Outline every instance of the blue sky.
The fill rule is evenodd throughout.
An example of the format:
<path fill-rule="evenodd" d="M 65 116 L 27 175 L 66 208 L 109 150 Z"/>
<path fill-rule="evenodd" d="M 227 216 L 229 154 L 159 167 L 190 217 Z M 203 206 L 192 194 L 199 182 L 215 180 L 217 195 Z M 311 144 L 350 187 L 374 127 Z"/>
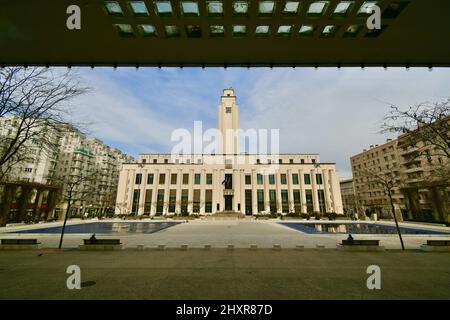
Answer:
<path fill-rule="evenodd" d="M 90 123 L 90 134 L 134 156 L 140 153 L 157 152 L 169 152 L 174 144 L 170 140 L 171 132 L 179 127 L 193 131 L 194 120 L 202 120 L 204 129 L 217 127 L 217 109 L 223 88 L 233 87 L 238 99 L 241 127 L 245 129 L 253 128 L 280 129 L 280 151 L 296 153 L 320 153 L 322 162 L 336 162 L 341 177 L 351 177 L 349 158 L 372 144 L 382 144 L 387 137 L 380 134 L 379 129 L 383 115 L 387 112 L 390 103 L 402 106 L 450 97 L 450 71 L 446 69 L 415 69 L 393 68 L 386 70 L 379 68 L 361 70 L 357 68 L 320 68 L 316 70 L 312 68 L 251 68 L 208 68 L 204 70 L 197 68 L 141 68 L 137 70 L 133 68 L 97 68 L 93 69 L 82 68 L 74 70 L 85 84 L 92 88 L 91 93 L 73 101 L 75 119 Z"/>

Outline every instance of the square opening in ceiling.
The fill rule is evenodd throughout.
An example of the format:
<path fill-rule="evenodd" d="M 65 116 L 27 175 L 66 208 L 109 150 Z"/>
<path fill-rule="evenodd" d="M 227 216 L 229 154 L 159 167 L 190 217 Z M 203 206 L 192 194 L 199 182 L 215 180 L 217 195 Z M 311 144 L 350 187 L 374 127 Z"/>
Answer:
<path fill-rule="evenodd" d="M 292 26 L 290 25 L 281 25 L 280 27 L 279 25 L 277 32 L 277 36 L 282 37 L 289 37 L 291 34 L 292 30 Z"/>
<path fill-rule="evenodd" d="M 149 14 L 146 5 L 144 1 L 129 1 L 128 4 L 130 10 L 134 16 L 141 17 L 148 16 Z"/>
<path fill-rule="evenodd" d="M 207 1 L 206 5 L 207 7 L 207 13 L 209 17 L 222 17 L 224 12 L 223 6 L 223 2 L 221 1 Z"/>
<path fill-rule="evenodd" d="M 180 35 L 180 33 L 177 25 L 165 25 L 164 28 L 166 35 L 169 38 L 178 38 Z"/>
<path fill-rule="evenodd" d="M 306 24 L 301 26 L 299 32 L 299 36 L 304 37 L 312 37 L 314 33 L 317 28 L 317 27 L 313 25 L 308 25 Z"/>
<path fill-rule="evenodd" d="M 362 28 L 362 25 L 349 25 L 344 33 L 343 37 L 346 38 L 353 38 L 357 37 L 359 33 Z"/>
<path fill-rule="evenodd" d="M 210 36 L 215 37 L 223 37 L 225 33 L 225 29 L 223 25 L 210 25 Z"/>
<path fill-rule="evenodd" d="M 268 25 L 258 25 L 260 26 L 256 26 L 255 31 L 255 36 L 258 37 L 265 37 L 269 36 L 270 32 L 270 26 Z"/>
<path fill-rule="evenodd" d="M 282 11 L 282 14 L 288 16 L 294 16 L 298 14 L 299 13 L 300 3 L 299 1 L 286 1 Z"/>
<path fill-rule="evenodd" d="M 327 9 L 329 5 L 329 1 L 316 1 L 312 3 L 311 3 L 309 7 L 307 12 L 308 16 L 313 17 L 319 17 L 323 16 Z"/>
<path fill-rule="evenodd" d="M 110 16 L 123 16 L 123 12 L 120 5 L 118 1 L 105 1 L 104 4 L 105 8 L 107 12 Z"/>
<path fill-rule="evenodd" d="M 327 38 L 334 37 L 337 32 L 339 28 L 338 26 L 334 25 L 326 25 L 323 30 L 321 34 L 321 37 L 323 37 Z"/>
<path fill-rule="evenodd" d="M 119 33 L 120 36 L 125 37 L 134 37 L 134 34 L 132 26 L 129 24 L 114 24 L 114 26 Z"/>
<path fill-rule="evenodd" d="M 258 10 L 258 15 L 261 16 L 269 17 L 272 16 L 275 9 L 275 2 L 273 1 L 259 1 Z"/>
<path fill-rule="evenodd" d="M 373 12 L 373 7 L 377 5 L 378 5 L 378 1 L 365 1 L 361 6 L 358 11 L 357 14 L 359 16 L 368 16 L 372 14 Z"/>
<path fill-rule="evenodd" d="M 202 34 L 202 31 L 200 26 L 198 25 L 186 25 L 185 28 L 187 37 L 190 38 L 201 38 Z"/>
<path fill-rule="evenodd" d="M 156 13 L 159 17 L 170 17 L 173 15 L 173 11 L 172 6 L 170 1 L 154 1 Z"/>
<path fill-rule="evenodd" d="M 197 17 L 200 15 L 199 8 L 197 1 L 181 1 L 181 11 L 183 16 L 188 17 Z"/>
<path fill-rule="evenodd" d="M 336 17 L 346 17 L 350 12 L 354 3 L 354 1 L 340 1 L 336 6 L 333 12 L 333 16 Z"/>
<path fill-rule="evenodd" d="M 156 29 L 154 25 L 146 24 L 142 24 L 137 26 L 141 34 L 145 37 L 154 37 L 158 34 L 156 34 Z"/>
<path fill-rule="evenodd" d="M 233 13 L 237 15 L 245 15 L 248 13 L 249 7 L 249 2 L 247 1 L 234 1 L 233 4 Z"/>
<path fill-rule="evenodd" d="M 384 19 L 393 19 L 397 18 L 409 3 L 410 2 L 404 1 L 395 1 L 390 3 L 389 3 L 382 15 L 383 20 Z"/>
<path fill-rule="evenodd" d="M 241 37 L 246 35 L 247 29 L 245 25 L 233 25 L 233 36 L 237 37 Z"/>

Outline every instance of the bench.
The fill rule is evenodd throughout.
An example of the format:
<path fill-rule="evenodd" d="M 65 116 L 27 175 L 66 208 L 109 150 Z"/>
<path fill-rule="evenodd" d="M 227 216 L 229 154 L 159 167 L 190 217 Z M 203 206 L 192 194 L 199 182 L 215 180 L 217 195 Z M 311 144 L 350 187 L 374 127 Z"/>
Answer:
<path fill-rule="evenodd" d="M 81 250 L 121 250 L 122 248 L 122 244 L 119 239 L 83 239 L 83 245 L 80 245 L 79 248 Z"/>
<path fill-rule="evenodd" d="M 34 249 L 38 249 L 40 245 L 41 244 L 37 242 L 37 239 L 1 239 L 1 242 L 0 249 L 5 250 L 23 250 Z"/>
<path fill-rule="evenodd" d="M 342 240 L 341 244 L 338 244 L 337 248 L 341 250 L 348 251 L 384 251 L 384 247 L 380 246 L 379 244 L 379 240 L 374 240 L 370 239 L 366 240 L 345 239 L 347 240 Z"/>
<path fill-rule="evenodd" d="M 427 243 L 420 246 L 420 247 L 423 251 L 446 252 L 450 252 L 450 240 L 427 240 Z"/>
<path fill-rule="evenodd" d="M 450 240 L 427 240 L 427 245 L 430 246 L 450 246 Z"/>
<path fill-rule="evenodd" d="M 346 246 L 356 245 L 375 246 L 379 246 L 379 240 L 342 240 L 342 245 L 348 245 Z"/>

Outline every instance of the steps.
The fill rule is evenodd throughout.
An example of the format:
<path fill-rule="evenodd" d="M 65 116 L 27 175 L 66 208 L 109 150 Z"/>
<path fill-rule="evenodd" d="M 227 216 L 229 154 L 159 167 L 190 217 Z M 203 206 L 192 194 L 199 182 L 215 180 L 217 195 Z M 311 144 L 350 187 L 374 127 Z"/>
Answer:
<path fill-rule="evenodd" d="M 232 220 L 241 219 L 245 218 L 245 215 L 239 212 L 229 211 L 224 211 L 213 214 L 205 216 L 204 219 L 207 220 Z"/>

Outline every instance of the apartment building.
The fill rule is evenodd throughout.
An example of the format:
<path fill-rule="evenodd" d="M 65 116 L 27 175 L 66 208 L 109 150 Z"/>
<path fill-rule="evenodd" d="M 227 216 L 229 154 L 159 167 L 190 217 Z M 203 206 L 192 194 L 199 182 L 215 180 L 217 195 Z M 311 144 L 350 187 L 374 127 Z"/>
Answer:
<path fill-rule="evenodd" d="M 450 212 L 450 191 L 447 177 L 438 177 L 439 170 L 443 168 L 443 174 L 447 174 L 445 167 L 448 163 L 448 157 L 442 156 L 437 156 L 433 145 L 426 145 L 414 131 L 402 135 L 393 140 L 388 139 L 384 145 L 372 145 L 361 153 L 351 157 L 351 163 L 356 197 L 361 200 L 365 212 L 369 214 L 373 212 L 385 217 L 390 217 L 392 211 L 389 199 L 384 189 L 377 184 L 370 181 L 370 173 L 384 174 L 391 173 L 394 178 L 393 200 L 395 205 L 395 209 L 405 219 L 414 220 L 437 221 L 443 222 L 448 221 Z M 450 121 L 449 116 L 442 121 Z"/>

